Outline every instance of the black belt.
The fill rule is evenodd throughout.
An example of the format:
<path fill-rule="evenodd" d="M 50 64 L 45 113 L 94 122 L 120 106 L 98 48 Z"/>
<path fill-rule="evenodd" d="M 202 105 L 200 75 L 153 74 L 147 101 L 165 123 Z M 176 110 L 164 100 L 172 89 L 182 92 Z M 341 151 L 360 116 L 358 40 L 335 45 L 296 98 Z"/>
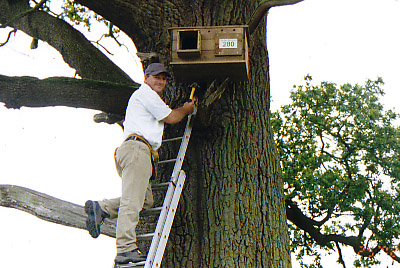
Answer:
<path fill-rule="evenodd" d="M 157 176 L 157 167 L 155 163 L 156 162 L 158 162 L 158 153 L 155 151 L 151 149 L 150 151 L 152 168 L 152 175 L 150 179 L 155 179 Z M 126 138 L 124 142 L 131 140 L 134 141 L 139 141 L 145 144 L 148 146 L 150 145 L 144 140 L 136 136 L 128 136 L 130 137 Z M 116 158 L 116 156 L 117 148 L 114 154 Z"/>
<path fill-rule="evenodd" d="M 139 141 L 147 145 L 145 141 L 141 139 L 136 136 L 130 136 L 124 141 L 129 141 L 130 140 L 135 141 Z"/>
<path fill-rule="evenodd" d="M 140 141 L 145 144 L 149 149 L 153 158 L 158 158 L 158 152 L 154 150 L 148 141 L 144 138 L 143 137 L 136 134 L 131 134 L 124 140 L 126 141 L 131 140 L 136 141 L 136 140 Z"/>

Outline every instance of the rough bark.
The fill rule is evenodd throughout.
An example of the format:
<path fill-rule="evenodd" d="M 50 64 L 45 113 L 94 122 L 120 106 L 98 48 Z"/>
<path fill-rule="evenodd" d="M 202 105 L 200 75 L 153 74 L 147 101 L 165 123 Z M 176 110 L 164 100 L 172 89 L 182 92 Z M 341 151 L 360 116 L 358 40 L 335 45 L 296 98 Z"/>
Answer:
<path fill-rule="evenodd" d="M 85 108 L 104 111 L 104 112 L 113 114 L 124 115 L 126 106 L 130 96 L 138 86 L 129 86 L 121 85 L 109 82 L 89 80 L 85 79 L 83 80 L 63 77 L 49 78 L 41 80 L 33 77 L 9 77 L 0 75 L 0 101 L 4 103 L 7 108 L 20 108 L 21 106 L 32 107 L 61 106 L 60 105 L 72 107 Z"/>
<path fill-rule="evenodd" d="M 147 1 L 125 0 L 106 1 L 102 0 L 98 1 L 94 0 L 77 0 L 77 2 L 85 6 L 111 21 L 129 36 L 131 37 L 139 51 L 144 52 L 157 51 L 161 47 L 168 47 L 166 40 L 168 37 L 167 25 L 181 25 L 182 14 L 192 13 L 196 9 L 196 5 L 191 1 Z"/>
<path fill-rule="evenodd" d="M 250 65 L 249 81 L 237 83 L 230 82 L 220 100 L 215 101 L 208 115 L 210 124 L 206 128 L 197 121 L 188 151 L 184 167 L 188 178 L 173 227 L 163 267 L 290 267 L 289 243 L 279 164 L 269 122 L 269 90 L 268 57 L 266 49 L 266 24 L 261 24 L 252 34 L 249 45 Z M 141 52 L 158 52 L 162 62 L 168 65 L 169 45 L 168 27 L 174 26 L 246 24 L 260 5 L 268 1 L 223 0 L 213 1 L 204 0 L 200 1 L 177 0 L 173 1 L 99 0 L 78 0 L 83 4 L 112 22 L 127 33 L 135 42 Z M 165 93 L 165 99 L 173 107 L 186 99 L 189 93 L 186 85 L 172 83 Z M 0 0 L 0 20 L 8 3 L 8 1 Z M 166 137 L 178 131 L 180 126 L 166 128 Z M 207 85 L 202 84 L 197 93 L 201 100 Z M 70 65 L 78 70 L 83 63 L 79 61 L 71 61 Z M 86 69 L 82 76 L 93 79 L 94 74 L 90 74 L 90 70 Z M 125 109 L 126 103 L 121 101 L 119 112 Z M 98 62 L 84 63 L 92 67 L 96 66 Z M 81 92 L 82 98 L 86 98 L 87 89 Z M 288 3 L 283 1 L 273 1 L 276 5 Z M 120 81 L 113 78 L 102 78 L 109 81 Z M 64 55 L 63 46 L 56 48 Z M 65 102 L 70 100 L 70 91 Z M 85 49 L 79 53 L 86 53 L 89 49 Z M 27 20 L 26 25 L 33 26 Z M 93 68 L 93 73 L 100 71 Z M 160 153 L 169 154 L 168 150 Z M 88 101 L 94 97 L 87 96 Z"/>
<path fill-rule="evenodd" d="M 32 10 L 29 6 L 27 1 L 13 1 L 11 5 L 8 0 L 0 0 L 0 22 L 3 26 L 9 26 L 22 31 L 31 36 L 46 42 L 60 52 L 64 60 L 71 68 L 75 69 L 77 74 L 87 79 L 100 80 L 132 85 L 134 84 L 133 80 L 85 38 L 83 34 L 76 30 L 70 25 L 64 21 L 39 10 Z"/>
<path fill-rule="evenodd" d="M 203 253 L 201 261 L 201 267 L 205 267 L 210 264 L 214 267 L 220 267 L 225 265 L 229 267 L 289 267 L 291 263 L 288 259 L 289 251 L 285 216 L 281 214 L 283 205 L 282 184 L 279 174 L 279 166 L 277 156 L 274 152 L 274 145 L 268 119 L 269 102 L 268 79 L 268 65 L 267 54 L 263 37 L 265 32 L 252 36 L 250 55 L 260 60 L 251 61 L 250 74 L 252 78 L 248 84 L 231 84 L 219 102 L 213 107 L 212 124 L 207 130 L 200 130 L 193 143 L 191 149 L 196 151 L 190 154 L 197 158 L 197 173 L 193 174 L 189 171 L 188 178 L 193 178 L 192 187 L 197 188 L 200 200 L 200 210 L 199 229 L 202 233 L 199 251 Z M 189 230 L 179 233 L 177 228 L 171 239 L 182 238 Z M 181 213 L 188 216 L 180 219 L 184 222 L 193 221 L 189 210 Z M 176 262 L 181 261 L 178 254 L 172 258 Z M 190 248 L 185 248 L 181 250 L 187 253 Z M 186 200 L 193 196 L 184 196 Z M 201 181 L 195 180 L 202 177 Z M 181 240 L 176 240 L 175 245 Z"/>
<path fill-rule="evenodd" d="M 84 207 L 76 204 L 55 198 L 46 194 L 22 187 L 13 185 L 0 185 L 0 206 L 17 209 L 26 212 L 43 220 L 70 227 L 86 230 L 86 222 L 87 216 L 84 211 Z M 115 238 L 116 234 L 116 220 L 105 219 L 101 227 L 101 234 Z M 152 238 L 149 236 L 139 234 L 137 237 L 138 241 L 146 241 Z M 145 218 L 154 213 L 150 210 L 143 210 L 141 216 Z"/>
<path fill-rule="evenodd" d="M 10 185 L 0 185 L 0 206 L 14 208 L 26 212 L 44 220 L 66 226 L 82 229 L 86 229 L 86 223 L 85 225 L 86 217 L 83 207 L 69 202 L 57 199 L 48 195 L 22 187 Z M 101 233 L 111 237 L 115 237 L 115 222 L 106 220 L 102 226 Z"/>

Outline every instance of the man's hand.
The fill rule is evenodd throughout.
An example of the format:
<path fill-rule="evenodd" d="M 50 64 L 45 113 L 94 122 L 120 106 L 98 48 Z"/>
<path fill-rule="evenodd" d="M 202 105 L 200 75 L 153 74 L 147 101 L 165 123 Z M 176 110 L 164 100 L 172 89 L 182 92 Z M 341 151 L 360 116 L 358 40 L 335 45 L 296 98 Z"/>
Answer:
<path fill-rule="evenodd" d="M 187 112 L 187 114 L 192 114 L 194 111 L 194 107 L 198 105 L 198 98 L 196 97 L 194 97 L 193 100 L 190 100 L 184 104 L 184 108 Z"/>
<path fill-rule="evenodd" d="M 163 119 L 164 122 L 170 124 L 175 124 L 181 121 L 187 115 L 192 114 L 194 110 L 194 107 L 197 106 L 198 101 L 197 97 L 194 97 L 190 102 L 186 102 L 183 106 L 172 110 L 172 111 L 168 116 Z"/>

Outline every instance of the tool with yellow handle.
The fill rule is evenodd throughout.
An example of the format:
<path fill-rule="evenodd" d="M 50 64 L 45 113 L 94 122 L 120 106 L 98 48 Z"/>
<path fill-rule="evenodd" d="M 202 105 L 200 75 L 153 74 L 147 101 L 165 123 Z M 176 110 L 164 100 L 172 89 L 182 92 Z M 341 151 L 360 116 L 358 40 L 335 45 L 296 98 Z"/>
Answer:
<path fill-rule="evenodd" d="M 193 86 L 192 89 L 189 99 L 192 100 L 193 100 L 194 95 L 195 91 L 196 88 Z M 192 115 L 195 115 L 197 112 L 197 107 L 195 104 L 194 109 L 192 113 Z"/>
<path fill-rule="evenodd" d="M 194 94 L 196 88 L 194 87 L 192 87 L 192 90 L 190 96 L 190 100 L 193 100 Z"/>

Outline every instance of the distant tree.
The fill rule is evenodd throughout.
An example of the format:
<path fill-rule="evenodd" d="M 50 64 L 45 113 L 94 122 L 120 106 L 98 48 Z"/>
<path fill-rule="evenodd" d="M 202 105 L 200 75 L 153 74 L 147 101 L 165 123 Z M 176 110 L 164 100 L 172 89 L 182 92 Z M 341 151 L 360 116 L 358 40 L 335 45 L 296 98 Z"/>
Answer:
<path fill-rule="evenodd" d="M 390 110 L 385 111 L 379 99 L 384 93 L 382 89 L 383 82 L 380 77 L 375 81 L 367 80 L 364 86 L 347 84 L 340 86 L 330 82 L 323 82 L 319 85 L 313 85 L 311 75 L 305 76 L 305 84 L 294 88 L 291 93 L 292 104 L 281 106 L 281 110 L 272 115 L 272 124 L 282 165 L 285 193 L 286 212 L 289 222 L 292 251 L 297 253 L 297 258 L 304 267 L 320 267 L 321 249 L 331 252 L 336 250 L 340 256 L 338 262 L 345 266 L 341 251 L 343 245 L 352 247 L 355 253 L 359 255 L 352 267 L 368 267 L 379 262 L 375 255 L 382 249 L 397 262 L 400 262 L 398 251 L 400 234 L 400 190 L 399 186 L 400 172 L 400 129 L 394 124 L 399 115 Z M 309 266 L 302 261 L 305 255 L 314 256 L 314 263 Z"/>

